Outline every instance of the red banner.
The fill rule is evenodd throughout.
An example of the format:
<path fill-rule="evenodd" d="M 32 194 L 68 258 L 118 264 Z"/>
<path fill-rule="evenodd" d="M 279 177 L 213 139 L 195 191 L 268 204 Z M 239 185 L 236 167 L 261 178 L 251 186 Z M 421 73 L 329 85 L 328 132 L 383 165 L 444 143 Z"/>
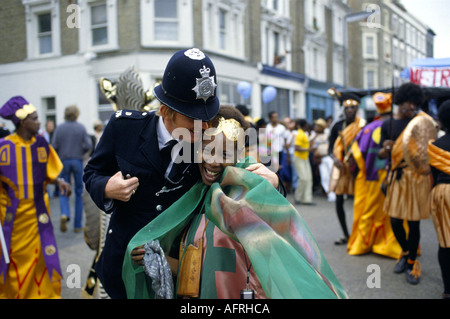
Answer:
<path fill-rule="evenodd" d="M 425 67 L 412 66 L 410 69 L 410 81 L 414 83 L 423 87 L 450 87 L 450 66 L 446 67 Z"/>

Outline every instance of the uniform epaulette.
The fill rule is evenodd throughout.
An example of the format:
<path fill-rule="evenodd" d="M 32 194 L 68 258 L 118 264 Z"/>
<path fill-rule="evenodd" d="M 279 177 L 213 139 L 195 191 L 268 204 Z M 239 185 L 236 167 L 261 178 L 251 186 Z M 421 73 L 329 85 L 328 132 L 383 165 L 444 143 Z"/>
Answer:
<path fill-rule="evenodd" d="M 115 112 L 115 118 L 123 118 L 138 119 L 142 119 L 147 117 L 150 113 L 151 112 L 144 111 L 144 112 L 132 110 L 119 110 Z"/>

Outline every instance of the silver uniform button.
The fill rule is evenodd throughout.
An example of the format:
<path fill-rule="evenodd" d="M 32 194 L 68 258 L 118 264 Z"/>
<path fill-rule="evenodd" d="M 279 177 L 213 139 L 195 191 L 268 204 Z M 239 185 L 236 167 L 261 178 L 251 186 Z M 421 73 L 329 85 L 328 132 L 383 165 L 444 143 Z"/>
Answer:
<path fill-rule="evenodd" d="M 157 205 L 156 208 L 157 211 L 162 211 L 162 207 L 163 209 L 162 205 Z"/>
<path fill-rule="evenodd" d="M 109 229 L 108 234 L 111 234 L 112 233 L 112 229 Z"/>

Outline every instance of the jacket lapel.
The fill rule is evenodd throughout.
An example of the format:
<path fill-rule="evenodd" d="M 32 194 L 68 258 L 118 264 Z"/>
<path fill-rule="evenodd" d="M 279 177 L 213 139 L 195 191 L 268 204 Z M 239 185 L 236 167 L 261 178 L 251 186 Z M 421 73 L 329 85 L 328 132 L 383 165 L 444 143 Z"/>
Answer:
<path fill-rule="evenodd" d="M 151 163 L 157 170 L 157 171 L 164 175 L 160 153 L 159 144 L 158 146 L 157 126 L 159 117 L 153 114 L 152 118 L 150 119 L 140 132 L 141 144 L 139 148 L 140 151 L 150 164 Z"/>

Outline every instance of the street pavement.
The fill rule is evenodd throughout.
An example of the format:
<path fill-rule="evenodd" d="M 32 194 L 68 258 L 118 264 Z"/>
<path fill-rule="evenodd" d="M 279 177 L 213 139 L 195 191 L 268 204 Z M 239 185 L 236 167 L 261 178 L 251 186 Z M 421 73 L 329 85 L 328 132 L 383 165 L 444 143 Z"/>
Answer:
<path fill-rule="evenodd" d="M 406 282 L 406 274 L 394 274 L 393 270 L 396 260 L 371 253 L 358 256 L 351 256 L 346 253 L 346 246 L 334 246 L 334 241 L 342 236 L 342 232 L 338 223 L 334 203 L 328 202 L 324 196 L 315 195 L 314 200 L 317 204 L 316 206 L 295 205 L 310 229 L 328 262 L 342 285 L 351 299 L 440 299 L 443 289 L 441 274 L 437 258 L 438 244 L 434 227 L 431 218 L 421 222 L 421 255 L 419 259 L 422 266 L 422 274 L 421 281 L 416 287 Z M 50 198 L 51 211 L 63 274 L 62 287 L 62 299 L 79 299 L 81 290 L 84 285 L 96 252 L 89 249 L 84 240 L 84 234 L 73 232 L 73 219 L 68 223 L 69 228 L 66 233 L 60 233 L 59 224 L 60 211 L 58 198 Z M 353 199 L 346 199 L 345 204 L 347 223 L 350 231 L 353 218 Z M 294 203 L 293 194 L 288 194 L 287 199 Z M 377 272 L 379 281 L 373 279 Z M 72 195 L 71 201 L 72 209 L 74 204 Z M 380 283 L 374 287 L 373 283 Z"/>

